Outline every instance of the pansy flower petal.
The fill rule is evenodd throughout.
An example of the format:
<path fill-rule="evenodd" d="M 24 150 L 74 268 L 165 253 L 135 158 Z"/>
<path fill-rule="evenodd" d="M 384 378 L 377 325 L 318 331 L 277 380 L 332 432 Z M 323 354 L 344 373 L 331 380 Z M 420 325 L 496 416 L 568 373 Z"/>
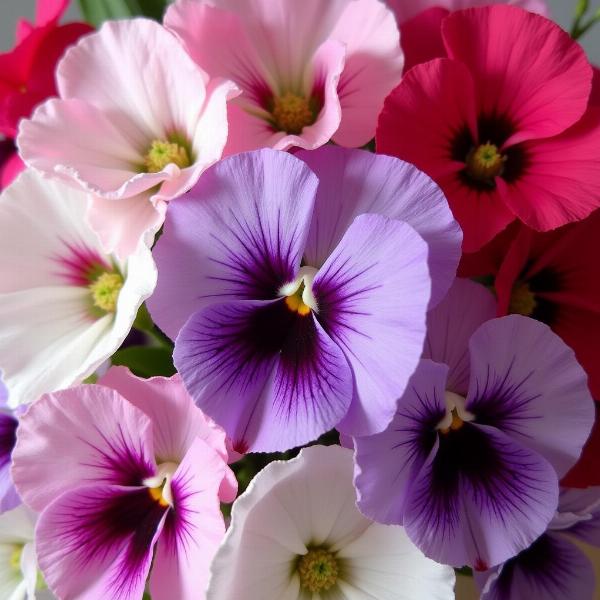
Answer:
<path fill-rule="evenodd" d="M 294 279 L 298 271 L 313 207 L 317 179 L 302 162 L 287 154 L 267 149 L 226 158 L 207 171 L 195 187 L 183 198 L 174 203 L 168 214 L 164 233 L 156 244 L 154 255 L 160 270 L 158 286 L 148 303 L 152 316 L 161 329 L 174 339 L 192 313 L 210 304 L 238 299 L 271 299 L 277 297 L 281 285 Z"/>
<path fill-rule="evenodd" d="M 156 467 L 153 456 L 151 420 L 138 409 L 127 402 L 115 390 L 95 385 L 85 385 L 45 395 L 32 405 L 20 421 L 16 446 L 13 452 L 13 479 L 25 503 L 33 509 L 41 511 L 63 492 L 89 481 L 103 482 L 116 485 L 141 485 L 144 479 L 154 474 Z"/>
<path fill-rule="evenodd" d="M 492 293 L 483 286 L 469 280 L 457 278 L 442 302 L 427 314 L 427 333 L 424 348 L 423 357 L 447 365 L 449 369 L 446 389 L 466 397 L 468 391 L 470 372 L 469 341 L 472 335 L 482 324 L 496 316 L 496 301 Z"/>
<path fill-rule="evenodd" d="M 18 421 L 13 415 L 8 412 L 0 411 L 0 514 L 14 508 L 20 504 L 20 499 L 14 488 L 10 471 L 11 461 L 11 457 L 16 441 L 16 433 L 18 425 Z M 0 378 L 0 399 L 2 396 L 2 389 L 3 385 Z"/>
<path fill-rule="evenodd" d="M 435 445 L 437 436 L 435 428 L 445 415 L 446 409 L 444 400 L 448 370 L 447 366 L 422 359 L 410 380 L 407 389 L 398 403 L 396 414 L 386 430 L 376 435 L 355 438 L 355 477 L 354 482 L 357 492 L 357 504 L 362 513 L 379 523 L 390 524 L 402 524 L 406 504 L 412 484 Z"/>
<path fill-rule="evenodd" d="M 153 548 L 162 529 L 168 509 L 153 498 L 146 487 L 125 487 L 113 485 L 86 485 L 70 490 L 59 496 L 41 513 L 36 530 L 36 546 L 41 570 L 50 589 L 60 598 L 110 598 L 116 600 L 138 600 L 142 596 L 153 555 Z"/>
<path fill-rule="evenodd" d="M 174 360 L 186 386 L 198 406 L 224 428 L 234 445 L 234 449 L 261 451 L 281 450 L 308 443 L 335 426 L 347 411 L 352 397 L 352 377 L 348 363 L 341 350 L 332 340 L 312 314 L 302 315 L 289 309 L 284 299 L 269 302 L 247 301 L 216 305 L 197 312 L 187 322 L 176 341 Z"/>
<path fill-rule="evenodd" d="M 457 567 L 469 565 L 478 570 L 485 570 L 508 559 L 527 547 L 545 531 L 555 512 L 558 502 L 558 481 L 553 467 L 541 456 L 516 442 L 502 432 L 490 427 L 466 423 L 458 430 L 440 434 L 439 441 L 413 484 L 404 516 L 404 524 L 410 537 L 427 556 L 439 562 Z"/>
<path fill-rule="evenodd" d="M 372 213 L 407 222 L 429 245 L 429 265 L 432 281 L 432 306 L 441 300 L 454 278 L 460 255 L 461 233 L 460 228 L 454 219 L 442 191 L 429 177 L 411 165 L 395 158 L 356 150 L 350 150 L 332 146 L 327 146 L 314 151 L 298 153 L 298 157 L 306 162 L 319 179 L 314 212 L 304 257 L 307 264 L 317 267 L 321 266 L 337 245 L 356 216 L 365 213 Z"/>
<path fill-rule="evenodd" d="M 192 445 L 174 475 L 171 484 L 174 506 L 168 514 L 157 547 L 150 583 L 151 596 L 157 600 L 193 600 L 207 587 L 210 564 L 225 533 L 225 527 L 218 500 L 218 490 L 228 468 L 222 457 L 203 441 L 198 439 Z"/>
<path fill-rule="evenodd" d="M 388 425 L 396 409 L 396 399 L 402 395 L 422 353 L 425 331 L 425 313 L 430 298 L 431 281 L 427 263 L 427 245 L 409 224 L 378 215 L 366 214 L 357 217 L 346 232 L 338 245 L 315 276 L 313 290 L 318 307 L 317 316 L 324 329 L 340 347 L 351 365 L 354 377 L 354 395 L 349 411 L 337 427 L 344 433 L 356 436 L 380 432 Z"/>
<path fill-rule="evenodd" d="M 512 315 L 484 323 L 472 337 L 470 343 L 471 379 L 466 409 L 476 415 L 477 422 L 496 427 L 520 443 L 540 453 L 554 466 L 559 476 L 563 476 L 578 458 L 592 428 L 595 415 L 593 402 L 587 386 L 587 377 L 575 358 L 573 351 L 543 323 L 518 315 Z M 536 357 L 535 363 L 530 357 Z"/>
<path fill-rule="evenodd" d="M 564 600 L 568 598 L 591 599 L 596 588 L 594 570 L 590 561 L 581 550 L 564 537 L 554 532 L 548 532 L 540 537 L 528 548 L 496 569 L 487 573 L 475 574 L 475 579 L 481 590 L 481 600 L 528 600 L 532 598 L 542 598 L 546 600 Z"/>

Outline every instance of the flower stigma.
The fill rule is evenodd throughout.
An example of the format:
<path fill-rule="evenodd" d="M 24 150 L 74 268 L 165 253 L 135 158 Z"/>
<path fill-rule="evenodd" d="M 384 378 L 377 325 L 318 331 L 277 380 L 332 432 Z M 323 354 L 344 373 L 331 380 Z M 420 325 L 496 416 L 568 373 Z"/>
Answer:
<path fill-rule="evenodd" d="M 479 182 L 492 184 L 495 177 L 502 174 L 507 157 L 501 154 L 497 146 L 488 142 L 471 150 L 467 156 L 466 161 L 468 175 L 474 180 Z"/>
<path fill-rule="evenodd" d="M 144 168 L 145 172 L 152 173 L 160 172 L 169 164 L 174 164 L 182 169 L 190 166 L 191 162 L 189 149 L 180 136 L 172 135 L 166 140 L 162 140 L 156 139 L 152 141 L 149 149 L 144 158 Z"/>
<path fill-rule="evenodd" d="M 464 397 L 449 391 L 445 391 L 446 416 L 439 422 L 436 428 L 443 434 L 447 434 L 453 431 L 457 431 L 463 426 L 465 422 L 469 422 L 474 420 L 475 416 L 465 409 L 466 400 Z"/>
<path fill-rule="evenodd" d="M 315 122 L 317 114 L 316 108 L 314 100 L 305 98 L 306 97 L 290 92 L 285 92 L 283 95 L 274 97 L 272 101 L 272 107 L 271 112 L 274 124 L 276 128 L 289 134 L 300 134 L 305 126 L 311 125 Z"/>
<path fill-rule="evenodd" d="M 161 506 L 166 508 L 174 505 L 171 483 L 173 476 L 179 465 L 173 462 L 166 462 L 159 465 L 157 473 L 155 476 L 145 479 L 142 483 L 148 488 L 149 496 Z"/>
<path fill-rule="evenodd" d="M 305 555 L 301 556 L 298 562 L 297 570 L 300 580 L 301 587 L 311 593 L 317 593 L 329 590 L 337 583 L 339 576 L 339 568 L 338 561 L 333 553 L 320 547 L 319 549 L 309 549 Z"/>
<path fill-rule="evenodd" d="M 88 287 L 90 291 L 94 309 L 99 309 L 103 314 L 116 312 L 117 303 L 119 295 L 124 283 L 122 275 L 116 271 L 104 271 L 91 282 Z"/>
<path fill-rule="evenodd" d="M 315 267 L 303 266 L 299 271 L 298 275 L 295 280 L 282 286 L 279 291 L 279 295 L 285 297 L 285 303 L 289 310 L 296 312 L 302 316 L 306 316 L 310 314 L 312 310 L 318 313 L 318 308 L 316 300 L 312 291 L 312 284 L 317 271 Z"/>
<path fill-rule="evenodd" d="M 537 302 L 534 294 L 531 290 L 529 284 L 525 282 L 517 282 L 512 291 L 509 306 L 509 313 L 514 314 L 519 314 L 525 316 L 531 316 L 537 307 Z"/>

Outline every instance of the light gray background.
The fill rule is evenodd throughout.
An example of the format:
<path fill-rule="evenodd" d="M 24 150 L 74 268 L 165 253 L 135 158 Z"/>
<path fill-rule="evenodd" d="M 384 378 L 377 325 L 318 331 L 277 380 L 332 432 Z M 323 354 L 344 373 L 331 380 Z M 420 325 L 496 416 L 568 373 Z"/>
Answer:
<path fill-rule="evenodd" d="M 14 40 L 14 31 L 16 20 L 21 16 L 33 19 L 35 0 L 0 0 L 0 51 L 4 51 L 12 47 Z M 576 0 L 549 0 L 553 18 L 565 28 L 569 28 L 572 22 L 572 17 Z M 582 38 L 581 43 L 586 49 L 592 62 L 600 65 L 600 23 Z M 65 20 L 73 20 L 80 17 L 77 0 L 72 0 L 71 7 Z M 596 8 L 600 7 L 600 0 L 592 0 L 591 5 Z"/>

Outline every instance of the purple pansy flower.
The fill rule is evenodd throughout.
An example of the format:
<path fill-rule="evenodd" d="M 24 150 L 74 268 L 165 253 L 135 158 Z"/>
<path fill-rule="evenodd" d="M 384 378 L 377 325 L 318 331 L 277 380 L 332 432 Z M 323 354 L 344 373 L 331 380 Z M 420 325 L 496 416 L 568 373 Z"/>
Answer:
<path fill-rule="evenodd" d="M 363 513 L 378 522 L 403 524 L 411 538 L 429 558 L 454 566 L 471 565 L 477 570 L 485 570 L 517 555 L 545 531 L 554 514 L 558 500 L 558 479 L 576 462 L 594 421 L 594 404 L 587 387 L 587 378 L 571 351 L 545 324 L 517 315 L 488 320 L 494 301 L 485 289 L 469 281 L 457 280 L 447 298 L 430 314 L 426 354 L 430 357 L 421 361 L 388 428 L 382 434 L 355 439 L 358 504 Z"/>
<path fill-rule="evenodd" d="M 219 501 L 232 502 L 238 487 L 228 464 L 224 432 L 202 414 L 187 395 L 179 377 L 139 379 L 123 368 L 113 368 L 101 379 L 102 385 L 83 385 L 45 395 L 35 402 L 21 419 L 13 459 L 13 480 L 26 505 L 41 513 L 36 528 L 36 551 L 46 582 L 57 597 L 96 600 L 141 600 L 152 563 L 149 587 L 154 600 L 195 600 L 207 584 L 209 565 L 225 532 Z"/>
<path fill-rule="evenodd" d="M 571 540 L 576 539 L 600 548 L 600 487 L 583 490 L 567 489 L 561 491 L 558 512 L 544 533 L 527 549 L 508 561 L 489 571 L 475 574 L 475 579 L 481 590 L 481 600 L 530 600 L 534 599 L 555 600 L 593 600 L 596 587 L 596 580 L 593 566 L 588 558 Z"/>
<path fill-rule="evenodd" d="M 210 169 L 187 195 L 172 204 L 162 236 L 153 251 L 160 271 L 158 288 L 148 304 L 154 320 L 171 337 L 176 338 L 174 360 L 186 386 L 199 407 L 222 426 L 238 450 L 267 451 L 282 450 L 307 443 L 334 427 L 357 436 L 383 430 L 394 414 L 396 398 L 403 392 L 422 352 L 427 305 L 438 303 L 451 283 L 460 253 L 461 233 L 438 186 L 414 167 L 396 159 L 332 147 L 291 155 L 270 149 L 228 157 Z"/>
<path fill-rule="evenodd" d="M 8 391 L 2 380 L 0 371 L 0 514 L 12 509 L 20 504 L 20 499 L 14 487 L 10 473 L 11 459 L 11 455 L 16 442 L 16 432 L 18 425 L 18 420 L 7 407 Z"/>

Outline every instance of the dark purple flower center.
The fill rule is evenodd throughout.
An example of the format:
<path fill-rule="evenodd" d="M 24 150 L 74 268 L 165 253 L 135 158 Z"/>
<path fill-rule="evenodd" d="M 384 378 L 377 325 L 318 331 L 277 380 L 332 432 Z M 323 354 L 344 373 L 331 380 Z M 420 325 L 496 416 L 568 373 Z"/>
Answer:
<path fill-rule="evenodd" d="M 19 421 L 10 415 L 0 413 L 0 469 L 10 463 L 12 452 L 16 443 L 16 433 Z"/>
<path fill-rule="evenodd" d="M 474 139 L 469 129 L 466 125 L 455 133 L 450 145 L 450 153 L 452 160 L 465 163 L 465 167 L 460 173 L 461 180 L 468 186 L 481 192 L 490 191 L 496 188 L 496 177 L 500 177 L 510 184 L 521 177 L 527 165 L 527 154 L 522 144 L 517 144 L 504 149 L 505 142 L 515 133 L 516 129 L 509 119 L 498 115 L 482 116 L 478 119 L 478 137 Z"/>

